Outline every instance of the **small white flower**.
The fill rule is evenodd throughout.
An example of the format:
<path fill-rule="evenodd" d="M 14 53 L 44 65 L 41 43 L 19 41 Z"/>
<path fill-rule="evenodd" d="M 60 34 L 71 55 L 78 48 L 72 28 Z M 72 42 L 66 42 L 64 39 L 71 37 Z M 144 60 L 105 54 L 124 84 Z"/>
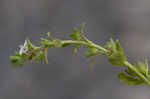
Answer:
<path fill-rule="evenodd" d="M 27 41 L 25 39 L 24 45 L 19 45 L 20 48 L 19 53 L 21 56 L 24 52 L 25 53 L 28 51 L 27 46 Z"/>

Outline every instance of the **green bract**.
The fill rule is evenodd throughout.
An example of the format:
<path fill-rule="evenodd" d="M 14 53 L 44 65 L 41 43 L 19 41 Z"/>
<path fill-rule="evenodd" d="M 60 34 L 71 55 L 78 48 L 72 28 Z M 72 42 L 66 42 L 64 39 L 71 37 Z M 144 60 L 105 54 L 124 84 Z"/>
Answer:
<path fill-rule="evenodd" d="M 35 58 L 38 62 L 42 62 L 44 54 L 41 50 L 40 52 L 36 54 Z"/>
<path fill-rule="evenodd" d="M 131 77 L 126 74 L 122 72 L 118 74 L 118 77 L 120 80 L 122 82 L 129 85 L 138 85 L 143 83 L 144 82 L 136 78 Z"/>
<path fill-rule="evenodd" d="M 27 49 L 30 50 L 34 49 L 35 47 L 30 41 L 27 37 L 26 42 L 27 40 Z"/>
<path fill-rule="evenodd" d="M 149 67 L 148 64 L 147 60 L 145 60 L 145 63 L 139 62 L 136 64 L 135 65 L 135 66 L 139 72 L 141 72 L 144 76 L 148 76 L 149 69 L 147 68 Z"/>
<path fill-rule="evenodd" d="M 41 44 L 45 46 L 46 47 L 51 47 L 53 44 L 53 42 L 47 39 L 43 38 L 41 38 L 40 43 Z"/>
<path fill-rule="evenodd" d="M 82 40 L 81 34 L 80 33 L 77 28 L 74 28 L 73 33 L 69 35 L 72 39 L 77 40 Z"/>
<path fill-rule="evenodd" d="M 110 39 L 110 43 L 109 41 L 105 46 L 109 51 L 110 55 L 109 53 L 109 60 L 108 58 L 109 62 L 110 62 L 114 65 L 119 66 L 123 66 L 126 60 L 126 58 L 124 54 L 123 49 L 120 44 L 118 40 L 117 39 L 115 43 L 114 40 Z"/>
<path fill-rule="evenodd" d="M 87 47 L 85 52 L 85 56 L 90 57 L 97 54 L 99 52 L 98 49 L 91 47 Z"/>
<path fill-rule="evenodd" d="M 26 61 L 30 60 L 30 56 L 27 54 L 21 54 L 23 55 L 10 56 L 10 59 L 12 63 L 14 66 L 14 67 L 21 66 L 22 67 Z"/>
<path fill-rule="evenodd" d="M 124 71 L 129 75 L 134 77 L 138 76 L 137 75 L 134 71 L 129 68 L 128 68 Z"/>

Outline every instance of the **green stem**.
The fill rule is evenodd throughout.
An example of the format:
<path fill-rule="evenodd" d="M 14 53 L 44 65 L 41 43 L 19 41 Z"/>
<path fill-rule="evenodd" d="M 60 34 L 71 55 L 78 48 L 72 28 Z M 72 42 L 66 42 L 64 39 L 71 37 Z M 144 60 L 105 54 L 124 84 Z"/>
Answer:
<path fill-rule="evenodd" d="M 88 43 L 84 41 L 77 41 L 69 40 L 65 40 L 64 39 L 63 44 L 80 44 L 89 46 L 97 48 L 99 50 L 104 54 L 108 55 L 109 51 L 108 53 L 108 50 L 96 44 L 92 43 L 93 42 Z M 132 64 L 127 61 L 124 63 L 124 64 L 136 73 L 146 84 L 150 86 L 150 81 L 136 69 Z"/>
<path fill-rule="evenodd" d="M 150 86 L 150 81 L 146 78 L 145 77 L 145 76 L 140 73 L 132 64 L 127 61 L 126 60 L 125 65 L 128 67 L 138 75 L 146 84 Z"/>
<path fill-rule="evenodd" d="M 78 44 L 90 46 L 96 48 L 102 52 L 104 54 L 108 53 L 108 50 L 96 44 L 92 43 L 93 42 L 88 43 L 84 41 L 77 41 L 69 40 L 65 40 L 61 43 L 66 44 Z"/>
<path fill-rule="evenodd" d="M 103 54 L 108 56 L 109 52 L 108 50 L 98 45 L 93 43 L 94 42 L 89 41 L 91 42 L 82 41 L 72 40 L 62 40 L 62 44 L 65 44 L 63 45 L 68 44 L 79 44 L 88 46 L 96 48 Z M 150 86 L 150 81 L 136 69 L 132 64 L 127 61 L 123 64 L 128 67 L 138 75 L 138 77 L 142 79 L 146 84 Z M 43 46 L 40 47 L 38 47 L 34 50 L 33 51 L 33 52 L 39 50 L 44 49 L 48 49 Z M 52 45 L 54 45 L 53 43 Z"/>

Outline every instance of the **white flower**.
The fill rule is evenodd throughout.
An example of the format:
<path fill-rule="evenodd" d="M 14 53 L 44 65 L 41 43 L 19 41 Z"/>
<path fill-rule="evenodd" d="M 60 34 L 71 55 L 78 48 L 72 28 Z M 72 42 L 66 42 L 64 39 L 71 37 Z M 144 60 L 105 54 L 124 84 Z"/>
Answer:
<path fill-rule="evenodd" d="M 19 53 L 21 56 L 24 52 L 25 53 L 28 51 L 27 46 L 27 40 L 25 40 L 24 45 L 19 45 L 20 48 Z"/>

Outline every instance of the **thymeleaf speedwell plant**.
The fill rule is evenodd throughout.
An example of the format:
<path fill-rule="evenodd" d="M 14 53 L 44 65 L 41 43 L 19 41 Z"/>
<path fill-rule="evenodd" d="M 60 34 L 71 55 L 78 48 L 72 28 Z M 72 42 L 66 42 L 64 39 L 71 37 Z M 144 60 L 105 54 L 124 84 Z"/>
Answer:
<path fill-rule="evenodd" d="M 91 68 L 100 55 L 105 55 L 108 57 L 108 61 L 112 64 L 118 66 L 124 66 L 127 68 L 123 71 L 125 72 L 120 72 L 118 75 L 118 79 L 119 77 L 120 81 L 129 85 L 133 85 L 146 84 L 149 86 L 150 86 L 150 73 L 148 64 L 148 60 L 146 58 L 145 62 L 141 62 L 133 63 L 128 62 L 123 50 L 118 40 L 109 39 L 111 40 L 107 42 L 104 47 L 101 46 L 96 44 L 89 40 L 83 35 L 84 31 L 84 25 L 81 25 L 80 29 L 79 30 L 76 28 L 73 29 L 73 33 L 68 36 L 73 40 L 62 40 L 57 38 L 53 38 L 48 31 L 47 36 L 49 37 L 45 38 L 41 38 L 40 41 L 41 46 L 36 46 L 32 44 L 28 38 L 25 41 L 24 45 L 20 45 L 20 50 L 16 52 L 15 56 L 10 56 L 10 59 L 14 67 L 22 67 L 26 62 L 34 59 L 35 60 L 39 62 L 40 62 L 44 61 L 47 65 L 48 63 L 47 55 L 48 53 L 48 49 L 52 47 L 58 48 L 62 48 L 68 46 L 74 46 L 73 52 L 76 53 L 79 46 L 85 46 L 86 48 L 84 55 L 88 58 L 93 58 L 91 59 L 90 68 Z"/>

